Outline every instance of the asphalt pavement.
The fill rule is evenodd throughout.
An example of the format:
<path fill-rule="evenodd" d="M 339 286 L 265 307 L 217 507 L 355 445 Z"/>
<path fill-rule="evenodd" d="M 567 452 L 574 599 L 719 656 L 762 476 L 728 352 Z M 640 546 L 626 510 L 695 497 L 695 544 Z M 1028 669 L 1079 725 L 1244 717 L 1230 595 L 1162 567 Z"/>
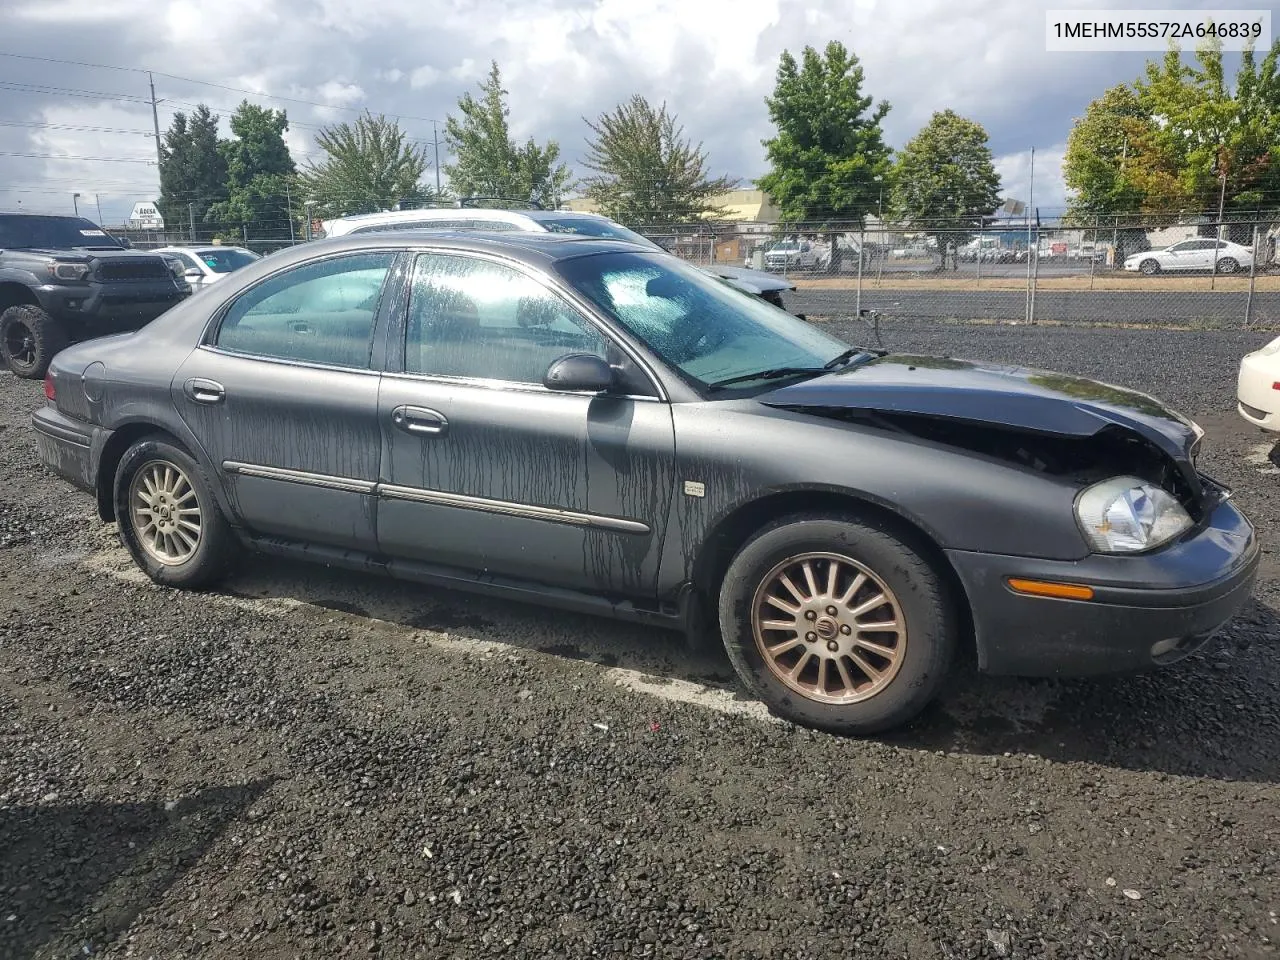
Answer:
<path fill-rule="evenodd" d="M 1233 488 L 1268 549 L 1255 600 L 1211 648 L 1178 665 L 1141 675 L 1071 682 L 981 678 L 962 664 L 938 705 L 905 731 L 876 741 L 838 738 L 782 724 L 739 692 L 723 655 L 693 656 L 668 634 L 317 568 L 253 560 L 223 590 L 201 594 L 161 589 L 138 575 L 87 497 L 46 473 L 34 458 L 28 416 L 43 401 L 40 385 L 0 375 L 0 585 L 0 958 L 250 958 L 403 957 L 1061 958 L 1276 957 L 1280 925 L 1280 564 L 1270 546 L 1280 528 L 1280 470 L 1267 461 L 1268 442 L 1233 413 L 1237 359 L 1272 335 L 1234 331 L 971 325 L 893 320 L 882 331 L 891 348 L 1054 367 L 1164 396 L 1208 429 L 1203 468 Z M 842 325 L 844 336 L 865 342 L 865 327 Z"/>

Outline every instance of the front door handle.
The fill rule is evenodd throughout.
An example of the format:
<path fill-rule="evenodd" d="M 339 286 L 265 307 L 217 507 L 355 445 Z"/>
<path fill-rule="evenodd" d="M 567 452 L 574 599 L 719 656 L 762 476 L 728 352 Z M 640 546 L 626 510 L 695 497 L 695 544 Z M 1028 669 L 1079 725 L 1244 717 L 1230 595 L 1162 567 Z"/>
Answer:
<path fill-rule="evenodd" d="M 446 432 L 448 425 L 447 418 L 440 412 L 427 408 L 405 405 L 393 409 L 392 421 L 395 426 L 409 433 L 422 436 L 438 436 Z"/>
<path fill-rule="evenodd" d="M 215 381 L 201 378 L 193 378 L 186 381 L 184 385 L 184 393 L 195 402 L 209 405 L 221 403 L 225 398 L 225 390 L 222 384 Z"/>

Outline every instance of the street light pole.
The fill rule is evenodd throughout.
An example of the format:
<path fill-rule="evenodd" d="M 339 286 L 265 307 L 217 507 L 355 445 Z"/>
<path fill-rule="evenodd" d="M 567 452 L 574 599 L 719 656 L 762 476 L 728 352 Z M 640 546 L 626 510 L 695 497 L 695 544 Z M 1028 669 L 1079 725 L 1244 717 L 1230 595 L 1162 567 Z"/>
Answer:
<path fill-rule="evenodd" d="M 99 219 L 99 225 L 101 226 L 103 221 L 103 217 L 100 202 L 99 195 L 95 192 L 95 203 L 97 208 Z"/>

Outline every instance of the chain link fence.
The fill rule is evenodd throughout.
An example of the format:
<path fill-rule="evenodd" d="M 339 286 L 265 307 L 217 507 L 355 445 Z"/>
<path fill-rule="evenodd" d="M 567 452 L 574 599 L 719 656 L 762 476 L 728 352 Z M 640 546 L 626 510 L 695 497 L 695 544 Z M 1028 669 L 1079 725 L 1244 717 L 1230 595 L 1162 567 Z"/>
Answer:
<path fill-rule="evenodd" d="M 1280 216 L 1166 224 L 1099 217 L 1092 226 L 1015 222 L 960 228 L 950 225 L 736 223 L 637 228 L 674 254 L 701 265 L 733 265 L 769 272 L 795 285 L 787 304 L 810 315 L 838 315 L 873 309 L 891 317 L 980 321 L 1077 322 L 1238 326 L 1280 325 L 1280 266 L 1275 259 Z"/>

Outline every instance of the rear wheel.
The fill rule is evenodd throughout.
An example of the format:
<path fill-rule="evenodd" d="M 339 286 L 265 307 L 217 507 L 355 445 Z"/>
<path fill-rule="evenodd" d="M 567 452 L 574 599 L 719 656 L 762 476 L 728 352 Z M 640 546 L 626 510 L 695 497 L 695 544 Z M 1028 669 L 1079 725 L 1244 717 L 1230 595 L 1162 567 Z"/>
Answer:
<path fill-rule="evenodd" d="M 934 697 L 953 657 L 957 632 L 954 607 L 943 580 L 913 545 L 875 522 L 814 515 L 796 515 L 776 521 L 748 541 L 730 564 L 721 588 L 719 611 L 722 635 L 729 656 L 743 682 L 779 715 L 799 723 L 839 733 L 870 734 L 896 727 L 918 714 Z"/>
<path fill-rule="evenodd" d="M 136 563 L 153 581 L 170 586 L 195 588 L 213 585 L 228 573 L 236 551 L 236 539 L 212 493 L 211 485 L 196 461 L 182 449 L 163 437 L 153 436 L 138 441 L 122 456 L 115 478 L 115 510 L 122 542 Z"/>
<path fill-rule="evenodd" d="M 8 369 L 20 378 L 39 379 L 44 376 L 53 357 L 67 345 L 68 339 L 61 325 L 39 306 L 21 303 L 0 312 L 0 355 Z"/>
<path fill-rule="evenodd" d="M 1234 259 L 1229 257 L 1225 257 L 1217 260 L 1217 271 L 1221 274 L 1233 274 L 1239 270 L 1239 263 Z"/>
<path fill-rule="evenodd" d="M 1141 262 L 1139 269 L 1145 275 L 1151 276 L 1159 273 L 1161 270 L 1160 264 L 1154 259 L 1148 259 Z"/>

